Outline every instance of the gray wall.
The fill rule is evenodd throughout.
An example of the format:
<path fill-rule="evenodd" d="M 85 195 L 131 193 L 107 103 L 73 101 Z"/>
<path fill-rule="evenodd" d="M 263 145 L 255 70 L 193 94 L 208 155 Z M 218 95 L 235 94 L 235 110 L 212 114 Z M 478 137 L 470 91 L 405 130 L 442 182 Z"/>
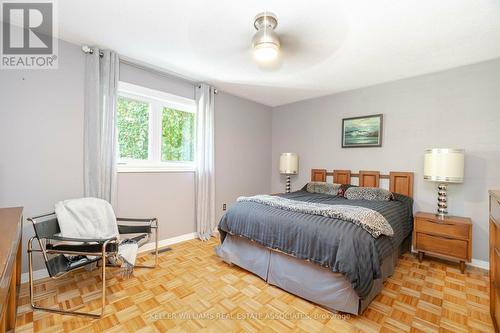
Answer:
<path fill-rule="evenodd" d="M 271 151 L 270 147 L 271 137 L 271 108 L 221 92 L 220 91 L 215 100 L 215 153 L 216 183 L 216 210 L 218 219 L 223 215 L 222 206 L 226 202 L 228 208 L 240 195 L 253 195 L 261 193 L 270 193 L 271 183 Z"/>
<path fill-rule="evenodd" d="M 195 98 L 195 92 L 193 84 L 185 80 L 170 75 L 142 69 L 142 68 L 125 63 L 121 63 L 120 68 L 120 80 L 142 86 L 180 96 L 193 99 Z"/>
<path fill-rule="evenodd" d="M 0 70 L 0 207 L 24 206 L 25 217 L 53 211 L 54 202 L 65 199 L 81 197 L 83 193 L 83 116 L 84 58 L 80 46 L 60 41 L 59 50 L 59 69 L 22 71 L 16 70 Z M 216 164 L 223 172 L 217 172 L 216 185 L 217 202 L 231 203 L 238 195 L 270 191 L 270 164 L 271 117 L 270 108 L 220 92 L 216 98 Z M 137 216 L 158 216 L 161 224 L 160 239 L 170 238 L 195 231 L 194 208 L 194 172 L 182 173 L 119 173 L 118 178 L 118 201 L 116 209 L 118 215 Z M 170 76 L 160 75 L 122 64 L 120 76 L 122 80 L 190 98 L 194 98 L 194 87 L 190 82 Z M 246 152 L 245 156 L 234 150 L 234 142 L 227 139 L 232 133 L 240 133 L 238 148 Z M 24 224 L 23 245 L 33 233 L 31 225 Z M 253 135 L 263 132 L 261 139 L 253 140 Z M 224 166 L 226 159 L 232 160 L 230 169 Z M 26 260 L 23 259 L 23 271 L 26 271 Z M 239 179 L 234 185 L 230 183 L 232 179 Z M 218 204 L 218 216 L 223 204 Z M 34 268 L 41 268 L 39 261 Z"/>
<path fill-rule="evenodd" d="M 0 207 L 24 206 L 24 216 L 28 217 L 53 211 L 55 202 L 63 199 L 81 197 L 83 192 L 83 108 L 84 58 L 80 48 L 61 41 L 59 48 L 59 70 L 0 70 Z M 25 223 L 23 233 L 23 255 L 27 239 L 33 234 L 32 227 Z M 23 256 L 23 272 L 27 269 L 27 262 Z"/>
<path fill-rule="evenodd" d="M 281 191 L 284 187 L 284 178 L 278 174 L 278 157 L 280 152 L 297 152 L 300 158 L 300 171 L 298 177 L 292 178 L 293 188 L 298 189 L 309 180 L 311 168 L 364 170 L 397 171 L 415 171 L 415 210 L 435 211 L 436 203 L 436 184 L 423 181 L 423 149 L 430 147 L 457 147 L 466 149 L 465 183 L 449 186 L 449 210 L 452 214 L 470 216 L 473 220 L 473 259 L 488 260 L 488 189 L 500 187 L 500 59 L 438 73 L 299 102 L 274 108 L 272 124 L 272 191 Z M 341 127 L 342 117 L 384 113 L 383 147 L 341 149 Z"/>
<path fill-rule="evenodd" d="M 195 232 L 195 197 L 194 172 L 165 172 L 151 173 L 147 173 L 118 173 L 117 203 L 116 214 L 123 217 L 146 217 L 153 216 L 158 218 L 160 223 L 159 234 L 160 240 Z"/>

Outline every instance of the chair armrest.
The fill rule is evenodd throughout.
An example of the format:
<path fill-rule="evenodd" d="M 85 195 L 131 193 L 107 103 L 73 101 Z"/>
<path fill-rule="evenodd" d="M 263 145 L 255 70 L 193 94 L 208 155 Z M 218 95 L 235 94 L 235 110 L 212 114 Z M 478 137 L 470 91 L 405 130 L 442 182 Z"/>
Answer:
<path fill-rule="evenodd" d="M 63 241 L 80 242 L 91 242 L 104 243 L 108 241 L 118 241 L 118 238 L 116 237 L 107 238 L 95 239 L 80 238 L 64 237 L 56 235 L 52 235 L 50 236 L 44 237 L 44 239 L 51 240 Z"/>
<path fill-rule="evenodd" d="M 121 217 L 117 217 L 117 222 L 123 221 L 124 222 L 144 222 L 142 223 L 149 222 L 151 223 L 157 221 L 157 218 L 131 218 Z"/>
<path fill-rule="evenodd" d="M 120 234 L 127 233 L 134 233 L 130 231 L 125 231 L 126 228 L 131 229 L 136 226 L 133 226 L 134 223 L 140 224 L 136 227 L 142 226 L 146 226 L 149 228 L 158 229 L 158 219 L 156 218 L 133 218 L 117 217 L 117 222 L 120 232 Z M 129 225 L 125 224 L 121 224 L 118 222 L 133 222 Z M 121 229 L 120 231 L 120 227 L 126 227 Z M 146 232 L 144 231 L 137 231 L 140 232 Z M 149 231 L 145 231 L 149 233 L 151 232 Z"/>

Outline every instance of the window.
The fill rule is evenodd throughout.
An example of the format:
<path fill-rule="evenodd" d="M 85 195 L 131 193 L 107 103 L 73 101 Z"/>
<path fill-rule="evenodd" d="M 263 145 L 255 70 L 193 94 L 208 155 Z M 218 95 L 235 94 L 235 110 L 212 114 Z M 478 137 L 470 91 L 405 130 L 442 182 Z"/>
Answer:
<path fill-rule="evenodd" d="M 117 106 L 118 148 L 118 172 L 129 172 L 194 170 L 196 138 L 196 110 L 194 100 L 189 99 L 126 83 L 120 81 Z"/>

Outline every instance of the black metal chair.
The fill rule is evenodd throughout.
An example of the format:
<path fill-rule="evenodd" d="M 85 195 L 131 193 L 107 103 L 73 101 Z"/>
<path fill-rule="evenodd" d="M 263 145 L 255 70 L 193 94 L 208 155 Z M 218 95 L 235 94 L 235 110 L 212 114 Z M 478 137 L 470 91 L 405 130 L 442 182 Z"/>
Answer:
<path fill-rule="evenodd" d="M 55 213 L 43 215 L 26 219 L 32 222 L 36 234 L 29 239 L 27 246 L 28 259 L 30 300 L 32 308 L 56 313 L 88 316 L 99 319 L 104 313 L 106 293 L 105 271 L 107 266 L 117 266 L 107 264 L 107 259 L 117 256 L 119 242 L 117 238 L 97 239 L 68 238 L 59 236 L 60 230 L 59 224 Z M 101 260 L 101 277 L 102 281 L 101 298 L 101 310 L 99 314 L 57 309 L 37 306 L 34 300 L 33 261 L 32 256 L 33 252 L 41 253 L 43 258 L 50 278 L 57 279 L 69 272 Z M 139 219 L 135 218 L 117 218 L 119 234 L 124 235 L 138 234 L 131 238 L 139 243 L 149 238 L 154 230 L 155 236 L 154 265 L 134 265 L 140 268 L 155 268 L 158 264 L 158 220 L 154 218 Z M 39 249 L 33 249 L 33 240 L 38 242 Z M 69 260 L 66 256 L 82 256 L 76 259 Z"/>

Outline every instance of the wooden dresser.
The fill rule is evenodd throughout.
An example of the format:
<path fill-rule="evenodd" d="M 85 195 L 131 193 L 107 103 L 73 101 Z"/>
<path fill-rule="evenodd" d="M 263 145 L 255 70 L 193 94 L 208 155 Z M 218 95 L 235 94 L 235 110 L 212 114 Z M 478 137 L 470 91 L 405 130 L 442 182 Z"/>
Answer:
<path fill-rule="evenodd" d="M 490 311 L 495 327 L 495 331 L 498 332 L 499 330 L 498 324 L 500 323 L 500 190 L 495 191 L 489 191 L 490 199 L 489 209 L 490 213 L 489 225 L 490 253 L 489 259 L 490 269 L 489 273 L 490 275 Z"/>
<path fill-rule="evenodd" d="M 17 310 L 17 301 L 20 283 L 21 273 L 21 253 L 22 246 L 21 242 L 22 232 L 22 208 L 18 207 L 14 208 L 4 208 L 0 209 L 0 235 L 2 235 L 0 246 L 0 332 L 14 331 L 15 327 Z"/>
<path fill-rule="evenodd" d="M 448 259 L 459 260 L 461 272 L 464 273 L 465 269 L 465 262 L 471 262 L 472 236 L 472 223 L 470 218 L 454 216 L 447 216 L 443 219 L 439 219 L 434 213 L 418 212 L 414 216 L 413 246 L 415 251 L 418 251 L 419 257 L 419 261 L 422 261 L 424 253 L 441 257 Z"/>

